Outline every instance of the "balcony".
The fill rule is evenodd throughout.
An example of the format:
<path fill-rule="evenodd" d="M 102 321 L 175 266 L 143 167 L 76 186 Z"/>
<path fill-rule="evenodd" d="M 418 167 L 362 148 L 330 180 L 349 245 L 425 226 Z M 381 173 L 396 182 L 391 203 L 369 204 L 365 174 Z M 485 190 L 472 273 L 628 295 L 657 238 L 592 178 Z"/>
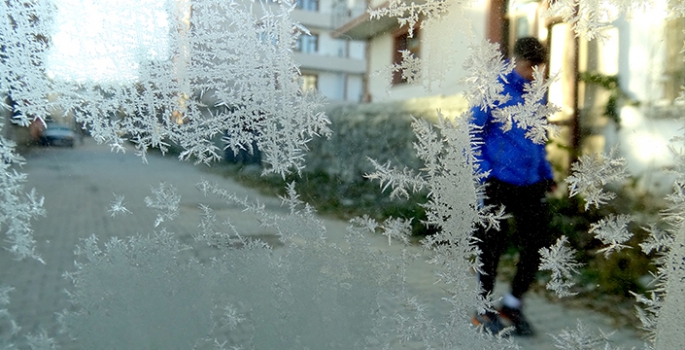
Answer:
<path fill-rule="evenodd" d="M 332 56 L 294 52 L 294 60 L 299 64 L 301 69 L 305 69 L 356 74 L 364 74 L 366 70 L 366 65 L 364 60 Z"/>
<path fill-rule="evenodd" d="M 333 26 L 335 29 L 332 35 L 337 38 L 345 38 L 355 40 L 364 40 L 397 27 L 397 19 L 395 18 L 386 16 L 381 18 L 371 19 L 369 14 L 366 10 L 366 4 L 355 3 L 354 5 L 350 5 L 347 0 L 336 0 L 333 5 Z M 374 8 L 379 8 L 389 6 L 387 1 Z"/>

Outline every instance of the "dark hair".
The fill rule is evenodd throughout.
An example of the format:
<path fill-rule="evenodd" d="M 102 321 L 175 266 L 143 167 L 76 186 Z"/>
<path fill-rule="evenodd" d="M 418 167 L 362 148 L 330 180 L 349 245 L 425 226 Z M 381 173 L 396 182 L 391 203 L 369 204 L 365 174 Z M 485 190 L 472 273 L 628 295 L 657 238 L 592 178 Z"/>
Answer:
<path fill-rule="evenodd" d="M 524 37 L 518 39 L 515 44 L 514 49 L 514 56 L 518 58 L 528 60 L 535 64 L 541 64 L 545 62 L 547 54 L 546 49 L 540 42 L 539 40 L 533 37 Z"/>

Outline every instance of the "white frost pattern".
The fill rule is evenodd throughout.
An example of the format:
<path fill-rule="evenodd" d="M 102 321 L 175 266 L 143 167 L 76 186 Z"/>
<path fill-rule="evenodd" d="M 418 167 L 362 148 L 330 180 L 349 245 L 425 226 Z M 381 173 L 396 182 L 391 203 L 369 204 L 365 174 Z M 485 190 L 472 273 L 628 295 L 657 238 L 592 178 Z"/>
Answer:
<path fill-rule="evenodd" d="M 581 156 L 576 163 L 573 164 L 571 169 L 572 174 L 566 178 L 569 190 L 569 196 L 574 196 L 580 194 L 584 197 L 586 211 L 592 204 L 597 208 L 615 197 L 615 193 L 603 191 L 604 186 L 610 183 L 617 182 L 627 178 L 627 170 L 626 159 L 617 157 L 616 158 L 617 148 L 613 148 L 609 155 L 604 155 L 594 154 Z"/>
<path fill-rule="evenodd" d="M 375 19 L 386 16 L 397 18 L 400 27 L 407 26 L 410 36 L 413 36 L 413 30 L 421 18 L 425 18 L 428 20 L 436 20 L 446 13 L 450 2 L 438 0 L 431 0 L 419 3 L 414 2 L 408 3 L 401 0 L 391 0 L 388 5 L 374 9 L 369 9 L 370 18 Z"/>
<path fill-rule="evenodd" d="M 467 313 L 475 307 L 479 310 L 492 309 L 491 301 L 480 299 L 477 290 L 464 291 L 464 283 L 472 277 L 469 273 L 470 269 L 480 270 L 479 259 L 471 259 L 480 253 L 474 243 L 473 232 L 476 224 L 487 226 L 497 226 L 499 221 L 505 217 L 503 212 L 494 208 L 477 206 L 482 192 L 480 180 L 484 175 L 477 172 L 471 146 L 472 129 L 464 120 L 447 120 L 438 112 L 438 123 L 432 126 L 428 121 L 415 119 L 412 126 L 417 137 L 414 147 L 425 166 L 419 174 L 406 168 L 401 170 L 374 162 L 378 171 L 365 176 L 370 179 L 378 180 L 383 188 L 392 188 L 391 196 L 408 197 L 409 191 L 417 192 L 427 188 L 429 201 L 423 205 L 426 209 L 427 220 L 424 224 L 439 228 L 438 233 L 426 237 L 422 243 L 427 248 L 435 252 L 430 262 L 439 266 L 450 266 L 439 273 L 438 280 L 463 291 L 464 295 L 453 294 L 449 299 L 458 313 Z"/>
<path fill-rule="evenodd" d="M 283 215 L 266 212 L 263 205 L 239 197 L 222 189 L 218 185 L 203 181 L 197 187 L 206 195 L 224 200 L 226 204 L 240 206 L 264 225 L 275 228 L 284 247 L 276 253 L 265 242 L 237 235 L 231 227 L 209 229 L 210 235 L 195 237 L 214 246 L 216 254 L 208 261 L 202 262 L 184 253 L 193 249 L 178 241 L 174 234 L 163 229 L 145 236 L 138 235 L 125 239 L 113 238 L 101 245 L 94 235 L 77 246 L 75 269 L 66 276 L 74 285 L 68 296 L 76 308 L 61 312 L 60 321 L 82 348 L 134 348 L 148 343 L 150 348 L 211 348 L 215 345 L 262 349 L 358 349 L 369 345 L 374 336 L 387 337 L 386 331 L 380 332 L 379 325 L 392 316 L 378 304 L 395 296 L 402 280 L 391 258 L 377 253 L 368 245 L 362 232 L 369 228 L 350 225 L 344 247 L 327 242 L 322 233 L 326 227 L 312 216 L 311 208 L 298 199 L 292 187 L 285 201 L 291 210 Z M 218 217 L 206 205 L 200 219 L 204 227 L 211 227 Z"/>
<path fill-rule="evenodd" d="M 171 221 L 179 215 L 179 211 L 180 195 L 178 195 L 174 186 L 166 183 L 160 183 L 159 187 L 151 189 L 153 193 L 154 197 L 145 197 L 145 202 L 146 206 L 156 210 L 158 214 L 157 218 L 154 224 L 155 227 L 159 226 L 162 222 Z"/>
<path fill-rule="evenodd" d="M 469 74 L 464 80 L 467 90 L 467 99 L 474 105 L 480 104 L 481 109 L 493 108 L 508 101 L 510 96 L 503 94 L 504 87 L 497 79 L 504 79 L 513 69 L 515 64 L 514 60 L 505 61 L 502 54 L 499 49 L 499 45 L 485 41 L 477 45 L 470 46 L 471 53 L 464 62 L 463 67 Z"/>
<path fill-rule="evenodd" d="M 108 211 L 111 215 L 113 217 L 120 214 L 129 214 L 132 212 L 125 207 L 126 203 L 124 201 L 125 196 L 123 195 L 116 195 L 115 193 L 115 199 L 111 204 L 110 208 Z"/>
<path fill-rule="evenodd" d="M 538 70 L 536 65 L 534 68 L 534 79 L 531 83 L 527 83 L 524 88 L 524 103 L 504 107 L 493 110 L 493 119 L 502 124 L 502 130 L 506 131 L 510 130 L 514 126 L 526 130 L 526 137 L 534 142 L 538 144 L 545 144 L 548 139 L 548 135 L 556 133 L 556 127 L 548 122 L 547 118 L 560 110 L 560 108 L 550 103 L 546 103 L 545 95 L 556 78 L 554 77 L 545 80 L 543 71 Z"/>
<path fill-rule="evenodd" d="M 11 96 L 18 103 L 17 112 L 21 112 L 17 122 L 26 126 L 31 122 L 25 115 L 46 115 L 34 112 L 35 103 L 44 100 L 46 96 L 37 99 L 32 90 L 46 86 L 42 57 L 36 53 L 47 48 L 46 35 L 49 31 L 50 22 L 47 16 L 35 16 L 51 10 L 45 1 L 29 5 L 15 2 L 1 2 L 0 7 L 0 35 L 2 33 L 3 57 L 0 61 L 0 84 L 6 92 L 21 88 L 27 93 L 23 97 Z M 43 198 L 33 191 L 26 193 L 24 187 L 27 175 L 19 172 L 16 168 L 25 162 L 22 157 L 15 153 L 16 144 L 4 137 L 0 137 L 0 207 L 0 228 L 5 231 L 6 241 L 11 246 L 7 249 L 20 259 L 30 257 L 42 261 L 35 249 L 31 220 L 44 214 L 43 205 Z M 13 106 L 6 106 L 3 100 L 2 107 L 8 109 Z M 4 118 L 2 118 L 3 128 L 6 124 Z M 31 64 L 25 64 L 28 57 Z"/>
<path fill-rule="evenodd" d="M 62 79 L 49 79 L 46 70 L 50 46 L 35 37 L 49 38 L 52 8 L 41 2 L 20 7 L 2 3 L 3 13 L 18 13 L 13 23 L 6 16 L 3 31 L 7 56 L 2 67 L 3 85 L 10 91 L 20 113 L 16 121 L 26 126 L 34 119 L 53 114 L 74 115 L 76 122 L 87 126 L 96 141 L 109 143 L 114 150 L 123 151 L 123 143 L 128 140 L 135 144 L 139 155 L 145 157 L 148 148 L 159 148 L 164 153 L 171 144 L 178 144 L 183 150 L 178 158 L 207 163 L 221 159 L 220 147 L 212 140 L 223 137 L 228 147 L 235 152 L 256 146 L 265 153 L 265 160 L 270 166 L 264 171 L 282 174 L 301 170 L 307 142 L 315 135 L 329 135 L 328 120 L 319 110 L 321 102 L 317 97 L 301 92 L 297 81 L 299 71 L 292 58 L 292 50 L 296 36 L 305 30 L 290 19 L 291 6 L 281 3 L 273 13 L 271 7 L 264 5 L 262 16 L 253 14 L 252 6 L 236 1 L 201 1 L 192 3 L 192 16 L 183 7 L 167 1 L 169 27 L 180 29 L 163 31 L 164 37 L 147 39 L 168 42 L 168 56 L 152 59 L 143 46 L 134 54 L 139 60 L 136 84 L 119 84 L 103 82 L 79 84 Z M 109 33 L 126 38 L 132 34 L 132 28 L 121 28 L 121 33 Z M 24 64 L 26 57 L 32 57 L 34 66 Z M 103 59 L 117 60 L 102 51 Z M 99 67 L 82 67 L 84 73 Z"/>
<path fill-rule="evenodd" d="M 54 8 L 50 1 L 0 2 L 3 55 L 0 65 L 0 80 L 15 102 L 16 122 L 24 126 L 50 115 L 75 115 L 76 121 L 89 127 L 95 139 L 123 152 L 123 142 L 132 141 L 143 158 L 151 146 L 166 151 L 172 143 L 182 147 L 180 158 L 205 163 L 221 158 L 214 138 L 223 138 L 232 150 L 260 148 L 266 154 L 267 172 L 282 174 L 301 170 L 308 139 L 317 135 L 329 135 L 327 118 L 318 111 L 322 101 L 298 90 L 298 68 L 292 61 L 291 49 L 298 33 L 307 31 L 289 18 L 295 5 L 278 1 L 276 13 L 264 4 L 262 17 L 255 17 L 251 7 L 236 1 L 195 1 L 192 14 L 172 0 L 164 3 L 171 29 L 157 40 L 169 43 L 167 57 L 152 57 L 142 50 L 135 53 L 140 59 L 135 86 L 111 84 L 80 84 L 50 77 L 47 70 Z M 286 215 L 267 214 L 262 205 L 225 193 L 216 186 L 203 182 L 199 186 L 205 193 L 219 196 L 261 216 L 263 225 L 276 227 L 282 240 L 291 243 L 303 238 L 306 244 L 292 247 L 281 257 L 274 256 L 266 244 L 241 237 L 227 220 L 227 233 L 216 229 L 216 216 L 209 207 L 202 207 L 203 215 L 197 240 L 213 244 L 223 240 L 229 253 L 207 265 L 178 257 L 187 248 L 162 229 L 152 235 L 110 240 L 101 248 L 94 236 L 77 247 L 76 272 L 67 274 L 75 286 L 70 298 L 79 309 L 62 313 L 60 320 L 90 348 L 109 345 L 121 347 L 121 340 L 131 341 L 130 349 L 145 343 L 158 348 L 212 346 L 224 349 L 229 341 L 212 332 L 246 324 L 245 304 L 230 299 L 230 295 L 250 296 L 266 281 L 272 282 L 250 307 L 253 313 L 272 323 L 249 328 L 257 332 L 277 330 L 277 337 L 257 333 L 246 342 L 248 348 L 275 348 L 284 343 L 300 348 L 354 348 L 368 339 L 355 337 L 377 329 L 379 293 L 394 294 L 387 261 L 366 250 L 345 249 L 325 243 L 323 224 L 314 217 L 314 209 L 302 203 L 291 185 L 283 202 L 291 211 Z M 448 300 L 454 307 L 444 331 L 438 331 L 418 300 L 405 299 L 413 316 L 392 315 L 403 324 L 398 328 L 403 340 L 420 339 L 429 349 L 431 341 L 439 339 L 444 348 L 455 348 L 471 328 L 463 322 L 465 310 L 490 308 L 492 304 L 464 286 L 470 268 L 478 269 L 478 262 L 467 260 L 477 253 L 470 235 L 476 224 L 495 227 L 503 212 L 478 207 L 480 174 L 473 175 L 472 139 L 467 124 L 440 119 L 437 132 L 426 122 L 413 123 L 419 140 L 415 147 L 428 167 L 419 173 L 379 166 L 373 175 L 396 196 L 407 196 L 410 191 L 429 190 L 428 223 L 443 230 L 423 243 L 436 253 L 432 262 L 448 268 L 437 277 L 455 288 Z M 683 179 L 676 186 L 665 219 L 671 225 L 665 233 L 654 228 L 652 239 L 642 245 L 645 250 L 663 252 L 655 293 L 641 300 L 647 304 L 646 325 L 654 330 L 656 348 L 672 349 L 682 345 L 684 260 L 685 244 Z M 25 176 L 13 167 L 21 162 L 11 142 L 1 138 L 0 224 L 5 225 L 11 253 L 20 258 L 38 258 L 29 222 L 42 212 L 43 199 L 33 192 L 24 193 Z M 581 162 L 569 184 L 572 192 L 586 194 L 587 206 L 604 204 L 609 198 L 601 189 L 607 179 L 621 179 L 622 160 L 609 160 L 609 169 L 602 169 L 603 161 L 584 168 Z M 592 39 L 602 31 L 606 2 L 600 0 L 576 1 L 552 1 L 552 11 L 574 24 L 576 31 Z M 432 20 L 443 16 L 448 8 L 443 0 L 409 5 L 393 0 L 387 10 L 373 15 L 395 15 L 412 29 L 422 14 Z M 545 115 L 551 111 L 527 102 L 523 109 L 509 110 L 505 118 L 533 128 L 530 138 L 544 142 L 546 126 L 528 118 Z M 145 203 L 160 212 L 155 227 L 178 214 L 176 192 L 162 184 Z M 360 232 L 386 227 L 388 239 L 401 238 L 407 222 L 392 221 L 380 225 L 365 218 L 352 222 L 348 244 L 359 249 Z M 629 220 L 618 217 L 592 228 L 609 245 L 605 253 L 621 248 L 630 237 L 623 229 Z M 601 346 L 606 337 L 593 337 L 579 323 L 577 331 L 566 331 L 556 338 L 558 348 L 593 348 Z M 562 239 L 547 251 L 548 266 L 563 278 L 575 268 Z M 493 78 L 510 68 L 497 66 L 492 72 L 476 71 L 474 83 L 487 74 L 485 90 L 473 93 L 472 105 L 499 100 Z M 320 316 L 285 323 L 314 299 L 306 297 L 313 275 L 318 277 Z M 42 332 L 25 336 L 31 348 L 56 348 L 55 342 Z M 492 348 L 493 338 L 468 339 L 468 348 Z M 326 312 L 354 320 L 343 330 Z M 126 212 L 122 198 L 116 198 L 111 213 Z M 490 47 L 482 47 L 490 64 L 498 61 Z M 1 288 L 0 305 L 7 305 L 10 288 Z M 620 12 L 645 2 L 618 2 Z M 544 86 L 532 86 L 531 101 L 537 101 Z M 599 179 L 588 176 L 593 169 L 608 170 Z M 674 12 L 683 15 L 682 1 L 672 1 Z M 120 289 L 131 294 L 111 293 L 128 283 L 141 288 Z M 323 344 L 311 335 L 334 334 Z M 193 315 L 192 321 L 173 322 L 178 315 Z M 510 342 L 494 339 L 503 348 L 517 348 Z M 154 313 L 131 305 L 158 306 Z M 0 317 L 11 319 L 6 309 L 0 308 Z M 186 309 L 169 311 L 169 303 Z M 164 335 L 145 327 L 164 328 Z M 270 305 L 260 305 L 264 300 L 275 301 Z M 300 334 L 293 327 L 308 329 Z M 116 112 L 126 117 L 111 118 Z M 12 334 L 18 330 L 12 320 Z"/>
<path fill-rule="evenodd" d="M 561 236 L 554 245 L 548 248 L 540 248 L 541 257 L 540 270 L 548 270 L 552 272 L 551 279 L 546 285 L 547 289 L 554 291 L 560 297 L 565 297 L 578 294 L 569 290 L 574 285 L 573 280 L 574 274 L 578 273 L 581 266 L 575 259 L 575 251 L 567 246 L 569 239 L 565 236 Z"/>
<path fill-rule="evenodd" d="M 610 215 L 610 216 L 601 220 L 597 223 L 592 224 L 589 230 L 589 233 L 594 233 L 596 238 L 608 245 L 597 252 L 603 253 L 607 258 L 613 251 L 618 251 L 624 248 L 630 248 L 630 246 L 624 244 L 634 235 L 628 230 L 628 224 L 632 221 L 632 217 L 628 215 Z"/>

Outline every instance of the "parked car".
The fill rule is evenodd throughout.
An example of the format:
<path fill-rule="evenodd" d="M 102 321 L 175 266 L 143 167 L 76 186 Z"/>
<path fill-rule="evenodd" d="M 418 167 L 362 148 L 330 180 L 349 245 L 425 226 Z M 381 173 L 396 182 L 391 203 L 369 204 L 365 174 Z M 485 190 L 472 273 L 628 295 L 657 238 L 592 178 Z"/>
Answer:
<path fill-rule="evenodd" d="M 45 146 L 62 146 L 73 147 L 76 136 L 75 132 L 69 127 L 65 125 L 52 122 L 47 122 L 45 128 L 42 133 L 40 137 L 40 143 Z"/>

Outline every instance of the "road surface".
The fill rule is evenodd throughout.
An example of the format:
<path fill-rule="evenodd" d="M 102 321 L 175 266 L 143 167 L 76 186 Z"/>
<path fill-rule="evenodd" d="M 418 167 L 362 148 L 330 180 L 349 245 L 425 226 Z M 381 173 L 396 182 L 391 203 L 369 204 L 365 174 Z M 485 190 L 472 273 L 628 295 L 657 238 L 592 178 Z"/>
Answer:
<path fill-rule="evenodd" d="M 148 156 L 149 164 L 144 164 L 131 150 L 124 154 L 110 152 L 109 147 L 96 145 L 92 139 L 86 139 L 84 145 L 78 145 L 74 148 L 33 148 L 26 153 L 27 163 L 22 170 L 29 174 L 27 189 L 34 188 L 45 197 L 46 216 L 33 223 L 38 251 L 46 263 L 45 265 L 33 260 L 16 261 L 6 252 L 0 252 L 0 285 L 16 288 L 10 295 L 11 301 L 8 309 L 24 333 L 36 333 L 44 330 L 59 341 L 62 349 L 70 349 L 74 347 L 64 335 L 60 335 L 55 313 L 71 308 L 64 292 L 73 286 L 63 277 L 65 272 L 74 270 L 74 249 L 83 239 L 95 234 L 102 243 L 112 236 L 124 237 L 153 232 L 156 212 L 145 206 L 145 197 L 151 196 L 151 188 L 165 182 L 174 185 L 181 196 L 180 215 L 173 223 L 173 230 L 184 243 L 192 243 L 192 233 L 196 231 L 200 212 L 198 205 L 204 203 L 223 215 L 230 216 L 243 234 L 259 237 L 267 241 L 276 242 L 274 233 L 265 229 L 253 218 L 244 217 L 243 208 L 215 199 L 203 197 L 194 185 L 203 178 L 217 182 L 226 190 L 261 202 L 271 211 L 286 213 L 288 209 L 281 207 L 280 199 L 263 196 L 232 181 L 185 162 L 180 162 L 173 157 Z M 517 339 L 522 349 L 553 349 L 550 333 L 556 334 L 565 329 L 575 329 L 578 318 L 590 329 L 601 329 L 608 333 L 613 331 L 610 318 L 586 310 L 568 309 L 549 302 L 541 296 L 531 295 L 527 299 L 527 312 L 538 333 L 537 337 Z M 434 284 L 433 267 L 423 262 L 429 255 L 418 247 L 411 247 L 423 257 L 410 265 L 407 278 L 412 291 L 425 302 L 438 304 L 445 293 L 441 286 Z M 617 330 L 612 337 L 614 346 L 641 348 L 642 342 L 632 330 Z M 327 234 L 332 241 L 341 240 L 347 223 L 326 218 Z M 108 211 L 116 196 L 124 196 L 125 206 L 133 213 L 112 217 Z M 388 247 L 385 237 L 369 237 L 373 245 L 386 251 L 393 251 L 398 246 Z M 436 321 L 440 319 L 441 308 L 431 308 Z M 421 344 L 409 344 L 408 348 L 421 348 Z"/>

